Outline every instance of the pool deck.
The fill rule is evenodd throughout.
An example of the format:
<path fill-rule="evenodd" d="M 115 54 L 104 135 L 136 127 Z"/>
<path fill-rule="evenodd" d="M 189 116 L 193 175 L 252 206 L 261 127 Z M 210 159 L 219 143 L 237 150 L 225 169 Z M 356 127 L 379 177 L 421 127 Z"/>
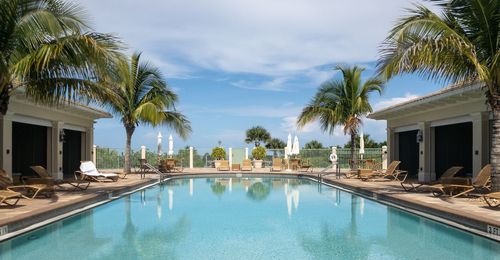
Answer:
<path fill-rule="evenodd" d="M 388 203 L 412 211 L 416 211 L 432 217 L 433 216 L 458 224 L 462 228 L 486 232 L 488 226 L 500 228 L 500 207 L 494 209 L 486 207 L 486 204 L 477 197 L 463 198 L 433 197 L 431 193 L 425 192 L 405 192 L 397 182 L 366 182 L 355 179 L 336 179 L 334 174 L 323 178 L 324 182 L 349 190 L 384 203 Z M 45 220 L 100 202 L 107 201 L 110 197 L 114 197 L 154 183 L 158 181 L 158 176 L 149 173 L 145 179 L 141 179 L 139 175 L 131 174 L 125 179 L 121 179 L 117 182 L 95 183 L 94 181 L 86 191 L 67 191 L 57 190 L 55 195 L 51 199 L 39 198 L 31 200 L 21 199 L 16 207 L 0 206 L 0 228 L 8 225 L 8 232 L 12 232 L 35 225 Z M 251 172 L 220 172 L 214 169 L 200 168 L 186 169 L 181 173 L 170 174 L 174 177 L 191 177 L 211 175 L 219 175 L 236 176 L 236 173 L 244 175 L 248 174 L 271 175 L 270 169 L 255 169 Z M 285 172 L 273 172 L 272 175 L 299 176 L 317 179 L 317 173 Z M 488 235 L 493 239 L 500 241 L 500 236 Z"/>

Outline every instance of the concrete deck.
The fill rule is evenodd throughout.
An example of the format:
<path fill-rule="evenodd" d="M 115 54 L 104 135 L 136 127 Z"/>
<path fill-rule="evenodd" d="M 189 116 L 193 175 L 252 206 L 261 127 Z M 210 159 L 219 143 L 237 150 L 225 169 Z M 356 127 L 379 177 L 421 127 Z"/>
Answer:
<path fill-rule="evenodd" d="M 500 228 L 500 207 L 495 209 L 489 208 L 478 197 L 462 198 L 435 197 L 427 192 L 405 192 L 397 182 L 366 182 L 355 179 L 336 179 L 334 175 L 324 177 L 323 181 L 355 192 L 370 198 L 420 212 L 454 222 L 466 228 L 487 232 L 488 226 Z M 148 173 L 147 178 L 142 179 L 137 175 L 127 175 L 127 179 L 121 179 L 117 182 L 97 183 L 92 183 L 87 191 L 59 191 L 50 199 L 43 198 L 30 200 L 21 199 L 16 207 L 0 206 L 0 227 L 8 225 L 8 231 L 12 232 L 71 211 L 99 202 L 107 200 L 111 196 L 116 196 L 156 182 L 158 177 Z M 215 175 L 227 175 L 232 176 L 236 173 L 265 175 L 269 174 L 289 176 L 305 176 L 316 179 L 319 170 L 315 169 L 315 173 L 283 172 L 270 172 L 269 168 L 263 169 L 255 169 L 251 172 L 221 172 L 214 169 L 197 168 L 195 169 L 185 169 L 184 172 L 171 174 L 171 177 Z M 493 239 L 500 240 L 500 236 L 492 236 Z"/>

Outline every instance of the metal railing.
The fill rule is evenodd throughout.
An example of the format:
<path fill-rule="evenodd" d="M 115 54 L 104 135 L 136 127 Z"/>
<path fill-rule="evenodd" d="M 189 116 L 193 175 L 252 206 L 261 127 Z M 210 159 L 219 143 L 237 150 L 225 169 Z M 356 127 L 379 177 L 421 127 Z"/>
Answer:
<path fill-rule="evenodd" d="M 123 168 L 125 154 L 124 149 L 114 148 L 96 147 L 96 166 L 101 169 L 118 169 Z M 297 157 L 308 161 L 314 168 L 323 168 L 331 166 L 329 159 L 332 150 L 328 148 L 326 149 L 301 149 Z M 381 167 L 383 154 L 382 148 L 365 148 L 365 152 L 362 156 L 357 149 L 355 151 L 356 161 L 373 160 L 377 167 Z M 213 160 L 209 153 L 200 154 L 195 147 L 193 150 L 193 167 L 197 168 L 208 167 L 213 167 Z M 350 168 L 349 163 L 351 159 L 351 152 L 349 148 L 337 148 L 338 165 L 342 168 Z M 274 157 L 285 158 L 285 153 L 284 149 L 267 149 L 265 158 L 263 158 L 265 168 L 271 164 Z M 174 153 L 173 158 L 180 160 L 185 168 L 189 167 L 190 157 L 190 149 L 179 149 Z M 151 165 L 158 165 L 158 156 L 155 150 L 146 149 L 146 158 Z M 137 167 L 141 156 L 141 149 L 132 149 L 131 154 L 131 163 L 132 167 Z M 248 158 L 252 158 L 250 149 Z M 163 157 L 168 157 L 164 153 Z"/>

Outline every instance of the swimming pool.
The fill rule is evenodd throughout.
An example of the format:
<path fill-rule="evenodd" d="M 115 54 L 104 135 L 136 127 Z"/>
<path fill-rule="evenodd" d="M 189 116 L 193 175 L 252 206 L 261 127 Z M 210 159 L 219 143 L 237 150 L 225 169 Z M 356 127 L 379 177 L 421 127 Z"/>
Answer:
<path fill-rule="evenodd" d="M 245 259 L 500 259 L 500 244 L 496 242 L 333 188 L 304 179 L 288 178 L 196 178 L 192 179 L 174 179 L 130 195 L 0 244 L 0 259 L 70 259 L 76 257 L 86 259 Z"/>

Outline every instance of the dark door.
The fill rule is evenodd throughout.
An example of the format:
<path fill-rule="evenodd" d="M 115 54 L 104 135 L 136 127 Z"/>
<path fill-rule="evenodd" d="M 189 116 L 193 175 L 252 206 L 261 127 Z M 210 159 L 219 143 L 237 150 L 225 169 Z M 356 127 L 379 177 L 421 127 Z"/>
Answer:
<path fill-rule="evenodd" d="M 70 178 L 74 176 L 74 172 L 79 169 L 81 158 L 81 151 L 82 133 L 78 131 L 69 130 L 65 129 L 64 131 L 65 135 L 63 146 L 63 174 L 65 178 Z"/>
<path fill-rule="evenodd" d="M 412 131 L 398 132 L 399 144 L 399 161 L 401 161 L 400 165 L 400 169 L 408 172 L 410 178 L 418 178 L 419 166 L 419 144 L 417 141 L 417 137 L 418 130 Z"/>
<path fill-rule="evenodd" d="M 24 176 L 32 176 L 37 175 L 30 168 L 30 166 L 39 165 L 47 168 L 47 133 L 48 135 L 47 127 L 35 125 L 16 122 L 13 122 L 12 127 L 12 169 L 13 173 L 20 173 Z"/>
<path fill-rule="evenodd" d="M 472 176 L 472 158 L 473 154 L 472 137 L 472 122 L 463 123 L 436 127 L 435 128 L 435 166 L 436 176 L 438 179 L 447 168 L 454 166 L 461 166 L 465 168 L 456 175 L 459 176 Z"/>

